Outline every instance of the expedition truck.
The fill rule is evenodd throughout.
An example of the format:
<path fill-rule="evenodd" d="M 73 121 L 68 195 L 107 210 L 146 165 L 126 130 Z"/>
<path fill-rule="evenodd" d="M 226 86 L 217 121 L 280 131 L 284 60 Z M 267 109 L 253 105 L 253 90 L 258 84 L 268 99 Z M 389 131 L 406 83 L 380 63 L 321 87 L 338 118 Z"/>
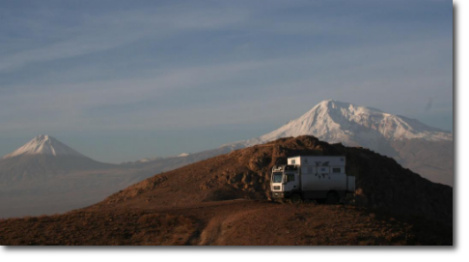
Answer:
<path fill-rule="evenodd" d="M 324 200 L 328 203 L 336 203 L 348 193 L 353 193 L 355 190 L 355 177 L 346 175 L 345 170 L 346 158 L 343 156 L 296 156 L 287 159 L 287 165 L 277 166 L 273 166 L 270 184 L 273 199 L 289 199 L 294 203 L 299 203 L 303 200 L 315 199 L 316 200 Z"/>

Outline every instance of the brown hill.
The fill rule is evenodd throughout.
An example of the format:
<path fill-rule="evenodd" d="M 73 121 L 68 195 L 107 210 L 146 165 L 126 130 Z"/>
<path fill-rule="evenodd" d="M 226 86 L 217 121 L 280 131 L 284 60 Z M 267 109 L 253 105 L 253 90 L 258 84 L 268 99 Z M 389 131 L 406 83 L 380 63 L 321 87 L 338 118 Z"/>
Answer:
<path fill-rule="evenodd" d="M 238 198 L 265 199 L 269 198 L 269 179 L 272 166 L 278 164 L 286 164 L 286 157 L 298 155 L 345 155 L 347 160 L 346 174 L 356 176 L 356 185 L 359 204 L 370 207 L 378 208 L 395 213 L 425 217 L 452 225 L 452 187 L 433 183 L 408 170 L 401 167 L 394 159 L 382 156 L 366 149 L 345 147 L 340 144 L 331 145 L 310 136 L 301 136 L 296 138 L 285 138 L 269 143 L 235 151 L 158 175 L 136 184 L 108 198 L 98 205 L 111 205 L 115 207 L 175 206 L 199 203 L 205 201 L 224 200 Z"/>
<path fill-rule="evenodd" d="M 432 245 L 452 245 L 452 187 L 433 183 L 402 167 L 393 160 L 362 148 L 349 148 L 338 144 L 330 145 L 308 135 L 295 138 L 285 138 L 269 143 L 239 150 L 154 176 L 113 195 L 93 206 L 60 215 L 35 218 L 9 219 L 0 221 L 0 245 L 47 244 L 94 245 L 162 245 L 166 244 L 263 245 L 395 245 L 421 244 Z M 317 205 L 312 203 L 296 206 L 268 202 L 270 169 L 275 164 L 284 164 L 287 157 L 295 155 L 345 155 L 347 159 L 347 174 L 356 176 L 357 192 L 356 205 Z"/>
<path fill-rule="evenodd" d="M 0 245 L 6 245 L 452 245 L 452 228 L 419 218 L 405 218 L 369 209 L 352 206 L 303 204 L 298 206 L 272 203 L 267 201 L 245 200 L 230 200 L 211 202 L 175 208 L 158 208 L 149 206 L 145 209 L 135 208 L 125 209 L 93 208 L 74 211 L 61 215 L 0 220 Z"/>

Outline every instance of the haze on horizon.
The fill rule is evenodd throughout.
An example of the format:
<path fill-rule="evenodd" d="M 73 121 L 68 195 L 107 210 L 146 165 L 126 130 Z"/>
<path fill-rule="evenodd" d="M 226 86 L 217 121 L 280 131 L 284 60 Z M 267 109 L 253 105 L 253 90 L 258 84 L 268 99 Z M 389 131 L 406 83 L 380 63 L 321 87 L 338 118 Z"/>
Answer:
<path fill-rule="evenodd" d="M 99 161 L 118 163 L 148 157 L 176 155 L 185 152 L 196 152 L 217 147 L 226 143 L 252 138 L 270 131 L 303 114 L 324 99 L 332 99 L 375 108 L 394 114 L 410 117 L 437 128 L 453 131 L 453 7 L 451 1 L 425 0 L 399 1 L 254 1 L 92 1 L 1 1 L 0 7 L 0 156 L 6 155 L 39 134 L 49 134 L 82 153 Z"/>

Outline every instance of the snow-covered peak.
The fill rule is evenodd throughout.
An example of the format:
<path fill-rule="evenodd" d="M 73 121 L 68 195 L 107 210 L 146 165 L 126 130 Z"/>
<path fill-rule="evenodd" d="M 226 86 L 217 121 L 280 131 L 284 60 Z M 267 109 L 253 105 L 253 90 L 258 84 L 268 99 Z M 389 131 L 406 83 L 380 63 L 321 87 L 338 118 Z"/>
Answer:
<path fill-rule="evenodd" d="M 189 153 L 182 153 L 178 155 L 176 156 L 178 157 L 185 157 L 189 155 Z"/>
<path fill-rule="evenodd" d="M 347 144 L 367 144 L 371 142 L 384 139 L 388 141 L 417 138 L 432 141 L 452 140 L 452 134 L 426 125 L 416 120 L 383 112 L 378 109 L 332 100 L 324 100 L 315 106 L 305 114 L 274 131 L 253 139 L 233 143 L 245 146 L 250 146 L 275 140 L 282 137 L 294 137 L 302 135 L 311 135 L 328 142 L 333 143 L 341 142 Z"/>
<path fill-rule="evenodd" d="M 12 153 L 9 154 L 3 157 L 8 158 L 23 155 L 35 155 L 40 154 L 58 156 L 76 156 L 85 157 L 83 155 L 52 137 L 47 135 L 39 135 L 34 138 L 30 141 Z"/>
<path fill-rule="evenodd" d="M 162 159 L 162 157 L 154 157 L 152 158 L 145 158 L 135 161 L 135 163 L 144 163 L 151 162 L 153 161 Z"/>

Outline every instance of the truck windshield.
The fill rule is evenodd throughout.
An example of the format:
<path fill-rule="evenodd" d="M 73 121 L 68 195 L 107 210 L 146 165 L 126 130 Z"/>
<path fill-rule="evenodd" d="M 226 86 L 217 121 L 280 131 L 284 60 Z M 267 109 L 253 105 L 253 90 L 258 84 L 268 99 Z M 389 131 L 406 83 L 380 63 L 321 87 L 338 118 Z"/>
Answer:
<path fill-rule="evenodd" d="M 272 177 L 273 184 L 274 183 L 281 183 L 282 181 L 283 173 L 281 172 L 273 172 Z"/>

